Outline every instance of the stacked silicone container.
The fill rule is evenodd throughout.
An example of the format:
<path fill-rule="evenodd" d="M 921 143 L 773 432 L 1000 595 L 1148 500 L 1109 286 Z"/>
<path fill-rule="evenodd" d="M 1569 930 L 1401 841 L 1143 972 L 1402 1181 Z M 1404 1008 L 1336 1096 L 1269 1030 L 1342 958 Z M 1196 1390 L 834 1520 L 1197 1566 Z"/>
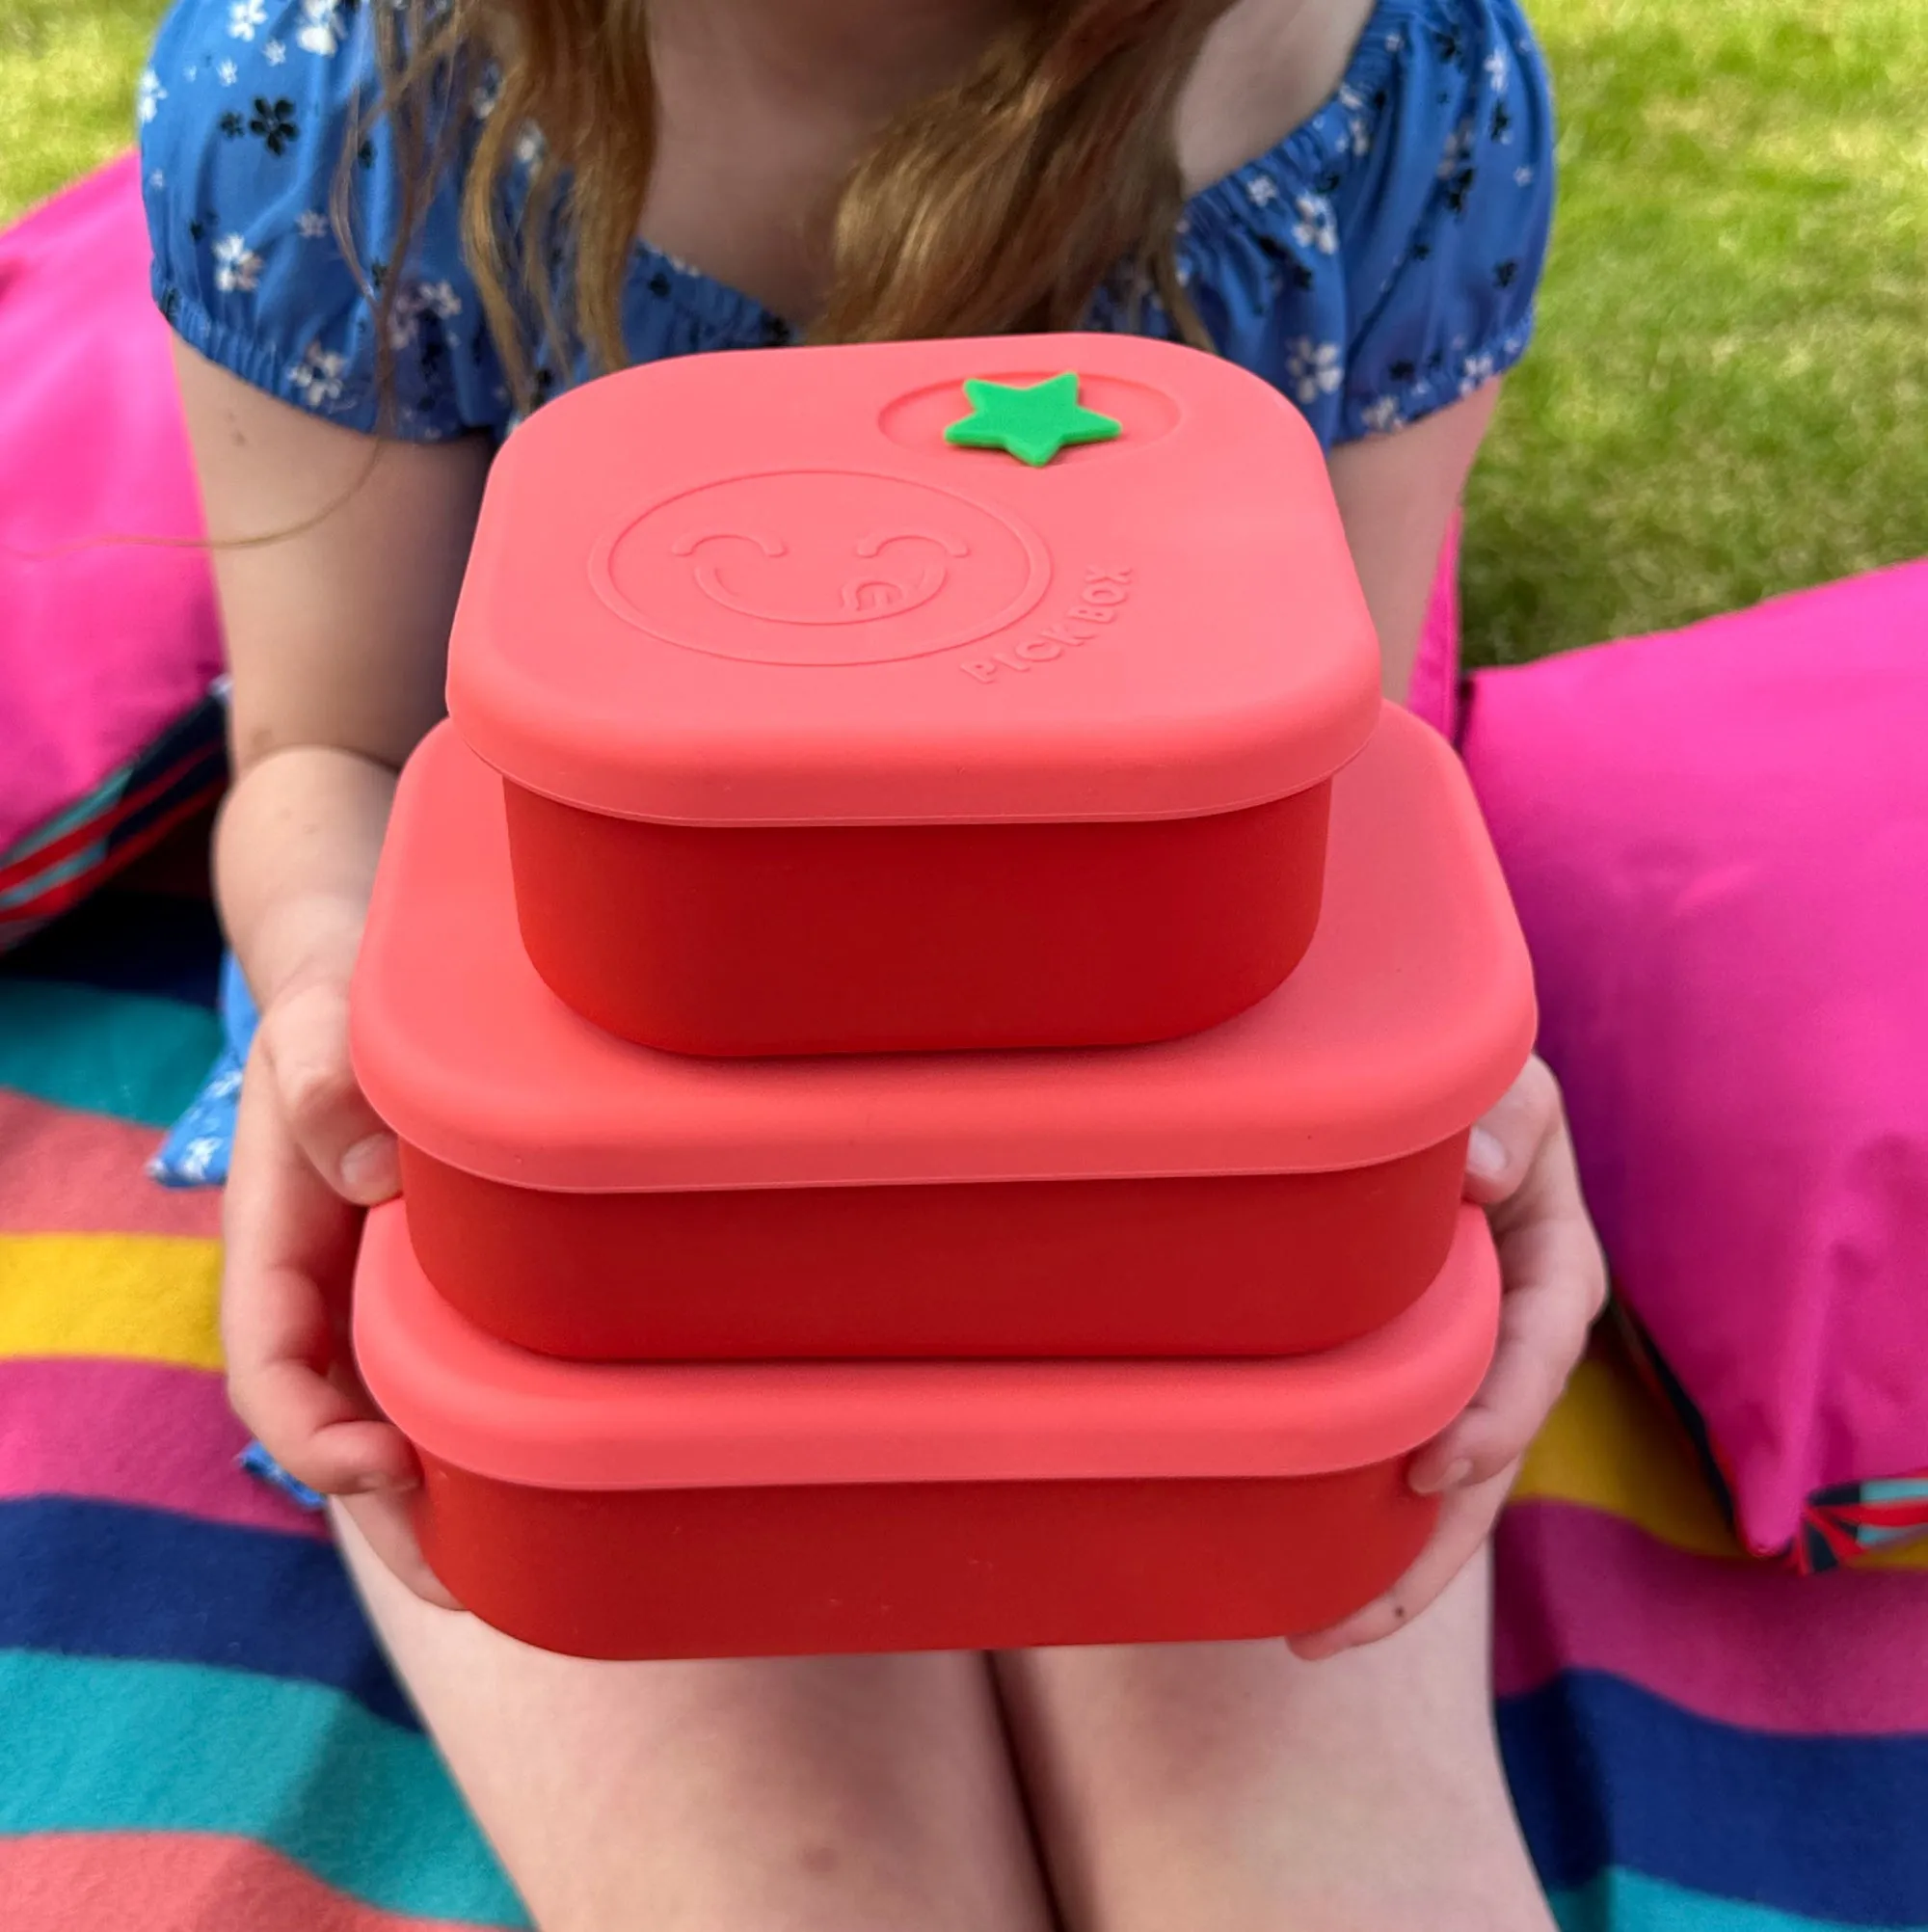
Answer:
<path fill-rule="evenodd" d="M 372 1217 L 357 1289 L 356 1346 L 369 1388 L 423 1456 L 422 1544 L 457 1597 L 516 1636 L 584 1655 L 703 1655 L 1245 1637 L 1318 1626 L 1373 1597 L 1417 1553 L 1434 1514 L 1404 1482 L 1405 1459 L 1464 1406 L 1491 1355 L 1499 1287 L 1484 1220 L 1459 1203 L 1466 1133 L 1524 1062 L 1535 1020 L 1524 948 L 1468 788 L 1444 743 L 1377 699 L 1377 654 L 1316 443 L 1272 390 L 1215 359 L 1133 338 L 1058 337 L 698 357 L 608 379 L 549 406 L 512 437 L 493 475 L 451 655 L 451 714 L 404 773 L 357 978 L 354 1052 L 364 1089 L 402 1140 L 403 1203 Z"/>

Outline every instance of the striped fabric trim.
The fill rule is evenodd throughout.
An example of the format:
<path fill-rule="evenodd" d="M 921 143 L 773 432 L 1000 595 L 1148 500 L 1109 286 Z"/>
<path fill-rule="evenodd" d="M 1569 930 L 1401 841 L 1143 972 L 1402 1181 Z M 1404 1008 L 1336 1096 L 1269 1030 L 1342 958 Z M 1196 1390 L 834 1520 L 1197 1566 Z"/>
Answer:
<path fill-rule="evenodd" d="M 1624 1386 L 1626 1374 L 1605 1352 L 1598 1352 L 1580 1365 L 1564 1399 L 1528 1454 L 1514 1495 L 1516 1501 L 1546 1500 L 1573 1503 L 1618 1516 L 1672 1547 L 1700 1555 L 1750 1562 L 1718 1500 L 1681 1451 L 1676 1434 L 1659 1426 L 1665 1415 L 1655 1405 L 1628 1402 Z M 1857 1569 L 1928 1570 L 1928 1541 L 1869 1551 Z"/>
<path fill-rule="evenodd" d="M 1775 1562 L 1802 1575 L 1814 1575 L 1882 1555 L 1900 1557 L 1912 1542 L 1928 1536 L 1928 1468 L 1826 1486 L 1811 1492 L 1803 1503 L 1795 1535 L 1786 1543 L 1767 1548 L 1749 1543 L 1750 1553 Z M 1731 1534 L 1745 1541 L 1737 1505 L 1738 1488 L 1729 1462 L 1695 1402 L 1667 1363 L 1648 1330 L 1623 1302 L 1615 1301 L 1618 1329 L 1631 1362 L 1684 1435 Z"/>
<path fill-rule="evenodd" d="M 119 771 L 109 775 L 83 798 L 0 854 L 0 951 L 18 944 L 165 840 L 169 833 L 208 806 L 223 791 L 227 777 L 225 707 L 211 694 Z"/>

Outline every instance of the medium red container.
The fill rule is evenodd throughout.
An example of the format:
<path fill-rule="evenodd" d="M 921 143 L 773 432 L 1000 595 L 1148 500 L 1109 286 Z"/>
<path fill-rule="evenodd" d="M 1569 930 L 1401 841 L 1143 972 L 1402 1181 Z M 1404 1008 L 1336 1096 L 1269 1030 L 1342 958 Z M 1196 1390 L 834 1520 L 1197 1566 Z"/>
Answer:
<path fill-rule="evenodd" d="M 1183 1036 L 1245 1010 L 1293 971 L 1318 923 L 1329 780 L 1371 734 L 1378 706 L 1378 651 L 1317 442 L 1271 386 L 1220 360 L 1168 344 L 1099 335 L 678 357 L 565 394 L 519 429 L 493 469 L 451 646 L 448 703 L 461 734 L 502 776 L 522 935 L 536 968 L 566 1004 L 625 1038 L 688 1053 L 724 1056 L 1101 1045 Z M 1034 464 L 1003 447 L 958 447 L 947 428 L 980 416 L 964 386 L 982 378 L 1019 410 L 1118 430 Z M 1077 390 L 1044 407 L 1051 379 Z"/>
<path fill-rule="evenodd" d="M 1460 1195 L 1465 1132 L 1524 1064 L 1536 1022 L 1526 952 L 1470 792 L 1449 748 L 1425 727 L 1390 708 L 1370 746 L 1334 783 L 1327 912 L 1300 970 L 1256 1008 L 1207 1034 L 1156 1046 L 1085 1052 L 750 1061 L 698 1060 L 616 1040 L 565 1007 L 540 981 L 518 947 L 499 783 L 445 728 L 426 740 L 401 781 L 353 992 L 354 1062 L 369 1099 L 399 1135 L 411 1238 L 431 1281 L 460 1313 L 506 1342 L 572 1358 L 686 1360 L 911 1357 L 1283 1355 L 1331 1347 L 1376 1328 L 1414 1301 L 1444 1262 Z"/>
<path fill-rule="evenodd" d="M 370 1215 L 355 1294 L 355 1348 L 370 1393 L 419 1451 L 426 1473 L 416 1521 L 426 1558 L 452 1594 L 484 1621 L 542 1649 L 599 1657 L 706 1657 L 1267 1638 L 1322 1627 L 1368 1602 L 1401 1575 L 1428 1538 L 1437 1508 L 1405 1483 L 1406 1458 L 1464 1408 L 1490 1360 L 1498 1319 L 1498 1270 L 1482 1215 L 1462 1209 L 1448 1263 L 1424 1297 L 1382 1331 L 1342 1349 L 1290 1362 L 618 1366 L 565 1363 L 514 1349 L 469 1325 L 434 1293 L 411 1253 L 403 1214 L 391 1205 Z"/>

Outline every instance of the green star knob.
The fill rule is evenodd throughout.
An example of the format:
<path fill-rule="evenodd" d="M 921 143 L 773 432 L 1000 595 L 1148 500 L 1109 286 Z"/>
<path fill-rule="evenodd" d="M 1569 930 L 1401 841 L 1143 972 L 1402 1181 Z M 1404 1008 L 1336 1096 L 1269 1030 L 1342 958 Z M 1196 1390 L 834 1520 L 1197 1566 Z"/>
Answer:
<path fill-rule="evenodd" d="M 974 414 L 950 424 L 943 433 L 947 443 L 1003 450 L 1033 467 L 1047 464 L 1068 445 L 1113 440 L 1123 432 L 1119 421 L 1083 406 L 1078 399 L 1079 376 L 1068 372 L 1032 385 L 1012 385 L 969 378 L 962 385 Z"/>

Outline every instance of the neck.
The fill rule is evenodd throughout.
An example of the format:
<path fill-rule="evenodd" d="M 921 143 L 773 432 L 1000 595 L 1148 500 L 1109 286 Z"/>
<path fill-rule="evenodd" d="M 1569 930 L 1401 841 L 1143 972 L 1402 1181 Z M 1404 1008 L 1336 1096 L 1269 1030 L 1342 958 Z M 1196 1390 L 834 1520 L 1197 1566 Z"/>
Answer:
<path fill-rule="evenodd" d="M 811 112 L 880 122 L 909 102 L 934 92 L 968 69 L 995 33 L 1023 11 L 1022 0 L 656 0 L 650 11 L 653 49 L 660 69 L 699 61 L 710 86 L 736 85 L 764 106 L 779 101 Z"/>

